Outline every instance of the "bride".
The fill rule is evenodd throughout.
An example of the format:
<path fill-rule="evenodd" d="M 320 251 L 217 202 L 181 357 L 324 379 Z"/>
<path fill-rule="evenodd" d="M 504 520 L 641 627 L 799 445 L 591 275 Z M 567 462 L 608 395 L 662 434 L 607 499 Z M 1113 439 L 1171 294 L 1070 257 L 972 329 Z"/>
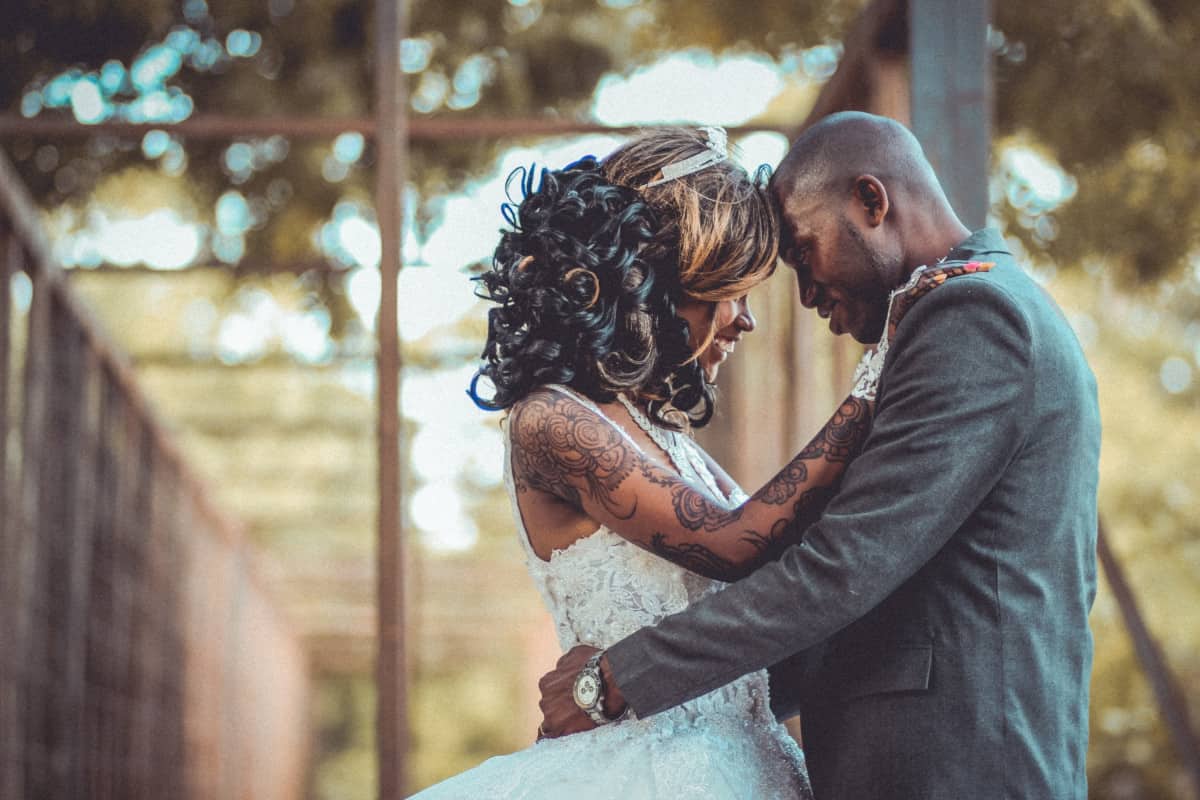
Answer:
<path fill-rule="evenodd" d="M 503 232 L 490 270 L 480 276 L 484 295 L 493 301 L 483 365 L 468 391 L 483 408 L 507 411 L 505 477 L 529 571 L 553 617 L 563 651 L 581 643 L 603 648 L 643 626 L 651 625 L 772 559 L 816 519 L 869 431 L 876 377 L 886 343 L 865 360 L 854 389 L 819 433 L 771 483 L 749 498 L 692 439 L 691 432 L 709 422 L 715 407 L 714 379 L 742 336 L 756 327 L 746 294 L 772 274 L 776 263 L 779 227 L 763 183 L 727 158 L 724 130 L 669 128 L 645 133 L 599 161 L 589 156 L 561 170 L 523 173 L 521 203 L 503 209 L 512 229 Z M 811 798 L 802 752 L 770 712 L 766 673 L 756 673 L 652 718 L 610 717 L 600 697 L 577 685 L 576 699 L 601 726 L 582 735 L 542 740 L 523 751 L 496 758 L 418 794 L 421 800 L 449 798 L 704 798 L 757 800 Z M 903 295 L 907 301 L 937 285 L 930 270 Z M 486 398 L 480 393 L 480 377 L 494 387 Z M 907 303 L 896 303 L 893 325 Z"/>

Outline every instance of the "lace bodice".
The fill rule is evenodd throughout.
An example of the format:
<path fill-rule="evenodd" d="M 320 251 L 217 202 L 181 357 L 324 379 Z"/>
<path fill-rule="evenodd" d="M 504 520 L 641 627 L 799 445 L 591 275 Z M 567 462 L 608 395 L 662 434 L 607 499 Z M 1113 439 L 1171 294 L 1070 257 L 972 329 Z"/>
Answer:
<path fill-rule="evenodd" d="M 493 759 L 417 795 L 422 800 L 475 800 L 483 797 L 513 800 L 612 800 L 812 800 L 801 751 L 770 713 L 765 672 L 748 675 L 697 699 L 646 719 L 628 718 L 584 733 L 542 741 L 522 751 Z M 511 467 L 511 444 L 506 430 L 505 479 L 530 573 L 551 614 L 563 649 L 582 643 L 604 648 L 640 628 L 686 608 L 691 602 L 721 589 L 724 584 L 689 572 L 634 545 L 604 526 L 543 560 L 533 551 L 519 511 Z M 661 429 L 651 434 L 686 480 L 707 488 L 717 501 L 738 504 L 746 498 L 739 490 L 724 498 L 698 449 L 687 437 Z M 597 407 L 564 387 L 547 387 L 569 395 L 604 417 Z"/>
<path fill-rule="evenodd" d="M 724 583 L 695 574 L 638 547 L 602 525 L 593 533 L 554 553 L 548 562 L 534 552 L 519 512 L 514 514 L 518 533 L 532 577 L 555 623 L 559 641 L 564 651 L 580 643 L 603 648 L 644 627 L 680 611 L 699 598 L 718 590 Z M 739 505 L 747 497 L 737 489 L 729 499 L 720 495 L 713 477 L 697 453 L 691 452 L 680 471 L 683 476 L 715 493 L 714 499 L 726 505 Z M 685 435 L 657 428 L 654 437 L 677 465 L 676 458 L 684 458 L 683 450 L 697 448 Z M 511 443 L 506 431 L 505 477 L 514 511 L 518 508 L 511 466 Z M 564 392 L 606 419 L 602 411 L 591 402 L 565 387 L 549 386 L 552 390 Z M 619 425 L 612 422 L 634 447 L 638 446 Z"/>
<path fill-rule="evenodd" d="M 644 626 L 654 625 L 666 616 L 683 611 L 690 603 L 719 590 L 726 584 L 692 573 L 629 542 L 605 526 L 543 560 L 534 552 L 518 509 L 511 464 L 511 443 L 506 431 L 505 479 L 515 514 L 517 530 L 532 579 L 553 619 L 563 652 L 580 643 L 604 649 Z M 674 711 L 692 719 L 696 714 L 719 709 L 724 713 L 748 714 L 766 720 L 769 716 L 766 679 L 764 674 L 750 675 Z M 670 457 L 682 477 L 709 490 L 715 501 L 733 508 L 748 498 L 739 488 L 725 498 L 696 446 L 689 437 L 675 431 L 651 427 L 646 430 Z M 609 419 L 597 406 L 568 388 L 554 385 L 546 387 L 570 396 L 605 419 Z M 643 427 L 651 424 L 633 406 L 626 406 Z M 609 420 L 635 448 L 639 446 L 620 425 Z"/>

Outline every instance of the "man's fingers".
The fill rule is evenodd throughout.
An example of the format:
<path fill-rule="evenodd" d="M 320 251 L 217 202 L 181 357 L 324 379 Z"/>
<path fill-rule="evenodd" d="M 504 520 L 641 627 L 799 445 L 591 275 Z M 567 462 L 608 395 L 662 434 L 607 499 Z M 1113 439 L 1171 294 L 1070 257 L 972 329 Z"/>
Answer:
<path fill-rule="evenodd" d="M 574 703 L 572 692 L 575 679 L 583 665 L 597 648 L 579 645 L 564 653 L 558 660 L 554 670 L 542 676 L 538 682 L 540 693 L 539 704 L 543 717 L 539 730 L 539 738 L 555 738 L 590 729 L 591 721 Z"/>

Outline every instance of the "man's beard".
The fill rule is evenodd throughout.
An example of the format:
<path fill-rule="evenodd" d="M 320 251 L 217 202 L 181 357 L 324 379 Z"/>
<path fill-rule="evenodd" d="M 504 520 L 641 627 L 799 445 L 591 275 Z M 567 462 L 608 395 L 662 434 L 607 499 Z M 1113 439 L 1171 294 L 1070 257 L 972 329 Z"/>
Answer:
<path fill-rule="evenodd" d="M 886 258 L 868 244 L 859 229 L 843 216 L 842 221 L 843 230 L 853 240 L 857 250 L 856 257 L 868 265 L 871 273 L 876 279 L 874 286 L 863 286 L 855 290 L 854 296 L 870 313 L 870 317 L 864 320 L 864 330 L 849 331 L 860 343 L 873 344 L 881 338 L 886 320 L 889 292 L 887 288 L 890 284 L 889 274 L 892 270 Z"/>

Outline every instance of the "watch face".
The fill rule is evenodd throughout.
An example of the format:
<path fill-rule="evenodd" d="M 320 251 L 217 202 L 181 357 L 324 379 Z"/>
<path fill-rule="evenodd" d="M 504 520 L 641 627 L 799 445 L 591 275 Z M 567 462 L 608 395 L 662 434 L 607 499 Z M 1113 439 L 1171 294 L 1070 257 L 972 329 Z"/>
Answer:
<path fill-rule="evenodd" d="M 583 674 L 577 679 L 574 688 L 574 697 L 576 704 L 583 708 L 594 706 L 598 699 L 599 695 L 599 683 L 594 676 L 587 674 Z"/>

